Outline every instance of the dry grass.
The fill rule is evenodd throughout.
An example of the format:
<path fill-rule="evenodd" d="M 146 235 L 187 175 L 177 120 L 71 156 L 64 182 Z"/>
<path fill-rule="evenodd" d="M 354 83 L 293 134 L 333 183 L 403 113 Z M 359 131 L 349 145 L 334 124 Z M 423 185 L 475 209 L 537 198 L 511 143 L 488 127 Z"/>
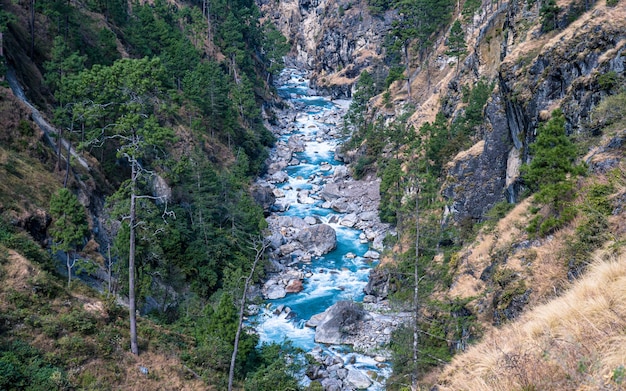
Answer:
<path fill-rule="evenodd" d="M 527 313 L 517 322 L 493 331 L 484 337 L 484 341 L 454 359 L 441 375 L 439 381 L 441 390 L 599 390 L 617 390 L 626 388 L 626 378 L 619 385 L 621 369 L 626 365 L 626 255 L 621 255 L 608 261 L 595 261 L 589 272 L 564 295 Z"/>

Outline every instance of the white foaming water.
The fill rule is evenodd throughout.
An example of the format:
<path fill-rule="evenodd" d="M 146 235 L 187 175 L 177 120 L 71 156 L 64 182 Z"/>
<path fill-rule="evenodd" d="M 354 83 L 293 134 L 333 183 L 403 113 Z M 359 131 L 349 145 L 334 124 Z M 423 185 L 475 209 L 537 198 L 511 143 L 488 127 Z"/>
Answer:
<path fill-rule="evenodd" d="M 272 309 L 264 309 L 262 313 L 257 318 L 258 324 L 256 327 L 261 343 L 283 342 L 287 340 L 292 341 L 294 345 L 302 348 L 306 350 L 310 350 L 315 346 L 314 337 L 315 332 L 312 328 L 304 327 L 302 322 L 295 322 L 288 318 L 288 314 L 282 313 L 277 316 L 273 314 Z"/>

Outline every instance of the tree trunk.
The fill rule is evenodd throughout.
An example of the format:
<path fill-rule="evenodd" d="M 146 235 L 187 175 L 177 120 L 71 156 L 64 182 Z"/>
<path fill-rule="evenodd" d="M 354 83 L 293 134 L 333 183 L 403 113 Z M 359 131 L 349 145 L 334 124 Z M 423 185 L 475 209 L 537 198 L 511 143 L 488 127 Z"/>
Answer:
<path fill-rule="evenodd" d="M 413 327 L 413 364 L 414 366 L 412 374 L 412 390 L 417 390 L 418 374 L 418 353 L 419 331 L 419 279 L 420 279 L 418 266 L 419 262 L 419 186 L 416 193 L 416 210 L 415 214 L 416 224 L 416 232 L 415 251 L 416 253 L 414 269 L 414 297 L 413 295 L 415 317 Z"/>
<path fill-rule="evenodd" d="M 130 235 L 129 258 L 129 308 L 130 330 L 131 353 L 139 355 L 137 340 L 136 318 L 135 287 L 135 235 L 136 213 L 136 190 L 137 168 L 137 162 L 133 160 L 132 164 L 130 216 Z"/>
<path fill-rule="evenodd" d="M 66 263 L 68 275 L 68 291 L 71 287 L 71 278 L 72 264 L 70 261 L 70 255 L 69 250 L 66 254 Z"/>
<path fill-rule="evenodd" d="M 408 102 L 410 103 L 412 102 L 411 81 L 411 73 L 409 56 L 408 49 L 408 43 L 406 43 L 403 47 L 406 62 L 407 78 L 407 86 Z"/>
<path fill-rule="evenodd" d="M 238 346 L 241 333 L 244 315 L 246 296 L 249 286 L 252 281 L 256 267 L 260 259 L 262 259 L 264 253 L 268 245 L 268 243 L 263 238 L 259 248 L 257 242 L 255 247 L 256 253 L 255 258 L 249 276 L 246 278 L 244 288 L 241 299 L 238 324 L 234 344 L 233 354 L 232 354 L 229 372 L 228 391 L 232 391 L 234 376 L 234 372 L 236 357 L 238 350 Z"/>
<path fill-rule="evenodd" d="M 69 137 L 68 138 L 67 143 L 66 172 L 64 178 L 63 188 L 67 188 L 68 178 L 69 180 L 69 174 L 71 167 L 71 143 Z"/>
<path fill-rule="evenodd" d="M 110 246 L 110 242 L 107 247 L 107 253 L 108 261 L 107 259 L 108 285 L 108 293 L 110 294 L 112 291 L 112 286 L 111 282 L 112 276 L 112 264 Z"/>
<path fill-rule="evenodd" d="M 30 34 L 31 32 L 30 53 L 30 57 L 32 60 L 34 56 L 34 52 L 35 26 L 35 0 L 31 0 L 31 12 L 30 19 L 31 29 Z"/>

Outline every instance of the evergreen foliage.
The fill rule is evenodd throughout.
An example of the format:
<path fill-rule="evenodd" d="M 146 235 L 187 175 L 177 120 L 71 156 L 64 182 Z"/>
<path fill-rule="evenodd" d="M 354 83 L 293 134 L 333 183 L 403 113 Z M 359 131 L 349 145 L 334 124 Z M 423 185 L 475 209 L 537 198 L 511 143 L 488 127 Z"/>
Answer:
<path fill-rule="evenodd" d="M 29 390 L 27 391 L 44 390 L 63 390 L 70 389 L 70 384 L 67 379 L 65 371 L 47 360 L 42 353 L 25 342 L 18 340 L 10 342 L 4 341 L 0 346 L 0 389 L 8 391 Z"/>
<path fill-rule="evenodd" d="M 465 34 L 463 30 L 462 26 L 458 18 L 452 25 L 448 39 L 447 44 L 448 48 L 447 55 L 452 56 L 458 57 L 457 64 L 461 61 L 461 57 L 467 52 L 467 47 L 465 41 Z"/>
<path fill-rule="evenodd" d="M 89 231 L 85 213 L 76 196 L 71 193 L 67 188 L 61 188 L 52 197 L 50 203 L 50 212 L 54 221 L 50 231 L 53 242 L 52 247 L 53 251 L 61 251 L 66 253 L 66 263 L 68 275 L 68 287 L 71 283 L 72 269 L 77 265 L 73 255 L 82 244 Z M 81 264 L 78 271 L 87 268 Z"/>
<path fill-rule="evenodd" d="M 543 33 L 548 32 L 554 30 L 558 27 L 558 21 L 557 19 L 560 9 L 556 3 L 556 0 L 547 0 L 542 3 L 540 10 L 541 24 L 541 29 Z"/>
<path fill-rule="evenodd" d="M 570 204 L 576 194 L 574 176 L 584 174 L 585 166 L 575 164 L 577 149 L 570 139 L 565 134 L 565 118 L 561 110 L 555 110 L 550 120 L 539 127 L 537 138 L 530 148 L 533 155 L 531 163 L 522 167 L 524 182 L 531 192 L 536 192 L 534 201 L 549 206 L 549 212 L 537 216 L 531 220 L 528 230 L 531 234 L 546 235 L 561 227 L 575 217 L 576 211 Z"/>

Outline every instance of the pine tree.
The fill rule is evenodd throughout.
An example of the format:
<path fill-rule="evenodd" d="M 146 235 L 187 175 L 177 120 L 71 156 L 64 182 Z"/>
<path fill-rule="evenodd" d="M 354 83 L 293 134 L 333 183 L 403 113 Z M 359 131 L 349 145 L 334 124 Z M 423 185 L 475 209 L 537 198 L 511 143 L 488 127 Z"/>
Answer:
<path fill-rule="evenodd" d="M 83 101 L 87 100 L 100 109 L 101 123 L 109 123 L 103 127 L 93 128 L 88 133 L 87 144 L 101 144 L 105 142 L 113 142 L 117 149 L 117 158 L 126 160 L 131 167 L 130 179 L 121 186 L 119 192 L 127 196 L 130 202 L 128 219 L 129 235 L 128 269 L 129 279 L 129 303 L 131 346 L 132 353 L 138 354 L 136 323 L 135 272 L 137 213 L 137 201 L 151 196 L 141 195 L 139 185 L 141 179 L 152 174 L 146 169 L 146 165 L 165 143 L 173 139 L 173 131 L 160 125 L 155 114 L 163 86 L 164 70 L 160 60 L 144 58 L 140 60 L 128 59 L 119 60 L 109 67 L 97 65 L 65 81 L 61 90 L 69 101 Z"/>
<path fill-rule="evenodd" d="M 465 40 L 465 34 L 463 30 L 462 26 L 458 18 L 453 24 L 451 28 L 449 37 L 447 42 L 448 50 L 446 53 L 447 55 L 457 57 L 457 63 L 456 68 L 458 74 L 459 65 L 463 56 L 467 52 L 467 48 Z"/>
<path fill-rule="evenodd" d="M 50 203 L 50 212 L 54 221 L 50 232 L 53 242 L 53 251 L 62 251 L 66 253 L 66 264 L 68 276 L 68 289 L 71 285 L 72 270 L 76 265 L 76 261 L 74 257 L 76 250 L 82 245 L 84 237 L 88 234 L 88 226 L 84 209 L 76 197 L 66 188 L 60 188 L 52 197 Z"/>

